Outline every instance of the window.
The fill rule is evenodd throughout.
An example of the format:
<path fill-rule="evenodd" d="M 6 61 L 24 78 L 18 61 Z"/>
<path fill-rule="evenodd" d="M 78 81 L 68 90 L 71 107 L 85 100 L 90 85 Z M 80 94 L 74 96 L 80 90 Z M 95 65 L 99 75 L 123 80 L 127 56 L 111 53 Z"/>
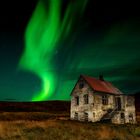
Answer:
<path fill-rule="evenodd" d="M 88 99 L 88 94 L 84 95 L 84 103 L 87 104 L 88 104 L 89 100 Z"/>
<path fill-rule="evenodd" d="M 124 119 L 125 117 L 124 113 L 121 113 L 121 119 Z"/>
<path fill-rule="evenodd" d="M 87 114 L 85 111 L 84 116 L 85 121 L 88 121 L 88 112 Z"/>
<path fill-rule="evenodd" d="M 133 114 L 129 114 L 129 123 L 133 123 Z"/>
<path fill-rule="evenodd" d="M 78 113 L 75 112 L 74 117 L 75 120 L 78 120 Z"/>
<path fill-rule="evenodd" d="M 93 112 L 93 119 L 95 119 L 95 112 Z"/>
<path fill-rule="evenodd" d="M 134 98 L 130 96 L 127 96 L 127 106 L 132 106 L 134 103 Z"/>
<path fill-rule="evenodd" d="M 126 114 L 122 113 L 120 115 L 120 119 L 122 120 L 120 120 L 123 125 L 125 122 L 125 115 Z"/>
<path fill-rule="evenodd" d="M 84 83 L 81 81 L 79 84 L 79 89 L 82 89 L 84 87 Z"/>
<path fill-rule="evenodd" d="M 102 98 L 102 104 L 104 105 L 108 105 L 108 96 L 107 95 L 103 95 Z"/>
<path fill-rule="evenodd" d="M 75 99 L 75 104 L 78 105 L 79 105 L 79 96 L 76 96 Z"/>

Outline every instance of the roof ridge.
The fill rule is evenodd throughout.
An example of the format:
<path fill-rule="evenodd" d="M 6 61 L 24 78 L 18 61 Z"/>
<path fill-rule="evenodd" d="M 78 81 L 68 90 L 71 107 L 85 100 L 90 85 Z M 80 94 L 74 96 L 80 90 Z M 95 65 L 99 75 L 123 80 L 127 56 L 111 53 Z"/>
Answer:
<path fill-rule="evenodd" d="M 81 74 L 80 76 L 82 76 L 93 89 L 100 92 L 104 92 L 112 94 L 114 94 L 118 95 L 123 94 L 121 91 L 110 82 L 105 80 L 103 81 L 94 77 L 93 77 L 86 75 Z"/>

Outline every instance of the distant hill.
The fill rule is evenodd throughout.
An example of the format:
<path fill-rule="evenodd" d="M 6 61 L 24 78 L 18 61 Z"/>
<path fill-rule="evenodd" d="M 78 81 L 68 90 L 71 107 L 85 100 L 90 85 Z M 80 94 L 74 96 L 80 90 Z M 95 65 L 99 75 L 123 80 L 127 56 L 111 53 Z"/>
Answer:
<path fill-rule="evenodd" d="M 50 101 L 34 102 L 15 102 L 7 101 L 9 102 L 5 101 L 0 101 L 0 111 L 11 112 L 43 112 L 41 111 L 50 112 L 69 112 L 70 110 L 70 101 Z"/>

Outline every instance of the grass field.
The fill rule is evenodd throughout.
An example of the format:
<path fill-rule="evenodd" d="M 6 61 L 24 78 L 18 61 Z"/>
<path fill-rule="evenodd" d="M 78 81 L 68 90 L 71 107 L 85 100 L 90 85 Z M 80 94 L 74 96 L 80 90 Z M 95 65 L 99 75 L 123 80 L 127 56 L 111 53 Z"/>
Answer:
<path fill-rule="evenodd" d="M 135 125 L 118 125 L 99 123 L 86 123 L 74 121 L 69 120 L 69 114 L 65 113 L 64 112 L 55 114 L 56 113 L 36 112 L 1 112 L 0 115 L 0 140 L 140 140 L 140 126 L 139 124 Z"/>

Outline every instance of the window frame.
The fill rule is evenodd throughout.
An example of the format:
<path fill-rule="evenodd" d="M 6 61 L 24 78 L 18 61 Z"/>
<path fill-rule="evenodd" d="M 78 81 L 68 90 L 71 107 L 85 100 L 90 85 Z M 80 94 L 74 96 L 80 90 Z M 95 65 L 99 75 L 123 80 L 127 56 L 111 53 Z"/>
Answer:
<path fill-rule="evenodd" d="M 133 123 L 134 121 L 134 116 L 131 112 L 128 117 L 129 117 L 129 123 Z"/>
<path fill-rule="evenodd" d="M 80 101 L 80 100 L 79 96 L 76 96 L 75 99 L 75 105 L 78 106 Z"/>
<path fill-rule="evenodd" d="M 76 111 L 74 115 L 74 120 L 78 120 L 78 115 L 79 115 Z"/>
<path fill-rule="evenodd" d="M 102 104 L 104 105 L 108 105 L 108 95 L 102 95 Z"/>
<path fill-rule="evenodd" d="M 125 114 L 123 113 L 121 113 L 120 116 L 121 119 L 124 119 L 125 118 Z"/>
<path fill-rule="evenodd" d="M 79 89 L 85 88 L 84 87 L 84 81 L 80 81 L 79 84 Z"/>
<path fill-rule="evenodd" d="M 83 96 L 84 100 L 84 104 L 89 104 L 89 96 L 90 95 L 86 94 Z"/>
<path fill-rule="evenodd" d="M 86 112 L 84 112 L 84 121 L 88 122 L 89 114 Z"/>
<path fill-rule="evenodd" d="M 131 96 L 127 96 L 127 106 L 133 106 L 134 104 L 134 100 Z"/>

